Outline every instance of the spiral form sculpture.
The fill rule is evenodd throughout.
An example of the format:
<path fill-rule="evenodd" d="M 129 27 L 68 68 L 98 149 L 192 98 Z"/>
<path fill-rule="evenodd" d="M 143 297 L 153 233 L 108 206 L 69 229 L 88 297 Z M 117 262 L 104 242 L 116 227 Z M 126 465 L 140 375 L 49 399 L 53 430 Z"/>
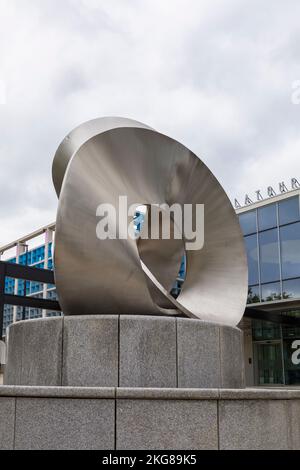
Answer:
<path fill-rule="evenodd" d="M 98 118 L 81 125 L 70 133 L 59 146 L 53 161 L 53 181 L 59 200 L 57 215 L 54 258 L 56 287 L 64 315 L 123 314 L 156 315 L 181 315 L 235 326 L 243 316 L 247 293 L 247 264 L 242 234 L 236 214 L 224 190 L 207 166 L 191 151 L 175 140 L 160 133 L 141 123 L 126 118 Z M 120 195 L 127 196 L 129 205 L 137 203 L 146 207 L 156 204 L 204 205 L 204 246 L 197 250 L 186 250 L 186 239 L 111 239 L 101 240 L 96 236 L 97 208 L 101 203 L 117 207 Z M 176 300 L 169 293 L 178 273 L 181 260 L 184 253 L 186 257 L 186 276 L 179 296 Z"/>

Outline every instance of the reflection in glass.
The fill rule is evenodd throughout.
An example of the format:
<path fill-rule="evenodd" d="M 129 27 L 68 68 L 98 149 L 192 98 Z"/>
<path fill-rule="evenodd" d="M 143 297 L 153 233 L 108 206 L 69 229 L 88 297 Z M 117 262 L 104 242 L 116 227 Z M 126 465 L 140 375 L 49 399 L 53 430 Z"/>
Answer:
<path fill-rule="evenodd" d="M 257 239 L 257 235 L 255 234 L 251 235 L 244 238 L 245 242 L 248 262 L 248 273 L 249 279 L 248 281 L 250 285 L 254 284 L 258 284 L 259 280 L 258 269 L 258 256 Z"/>
<path fill-rule="evenodd" d="M 300 220 L 299 205 L 299 197 L 297 196 L 279 202 L 278 204 L 279 208 L 279 224 L 281 225 L 286 224 Z"/>
<path fill-rule="evenodd" d="M 275 227 L 277 226 L 277 213 L 276 204 L 274 203 L 269 205 L 262 207 L 258 209 L 258 228 L 260 231 Z"/>
<path fill-rule="evenodd" d="M 249 212 L 243 213 L 239 215 L 239 220 L 243 234 L 246 235 L 253 233 L 257 231 L 256 222 L 256 211 L 254 210 Z"/>
<path fill-rule="evenodd" d="M 267 284 L 261 286 L 261 301 L 263 302 L 270 301 L 279 300 L 283 297 L 281 297 L 281 291 L 280 284 L 278 281 L 277 283 L 273 283 Z"/>
<path fill-rule="evenodd" d="M 257 285 L 255 286 L 250 286 L 248 289 L 248 295 L 247 304 L 256 303 L 260 302 L 259 286 Z"/>
<path fill-rule="evenodd" d="M 257 384 L 279 384 L 284 383 L 287 385 L 300 385 L 300 327 L 289 325 L 282 325 L 275 323 L 267 322 L 260 320 L 252 320 L 252 331 L 254 343 L 254 351 L 256 376 L 255 380 Z M 299 314 L 300 310 L 294 310 L 295 315 Z"/>
<path fill-rule="evenodd" d="M 262 283 L 276 281 L 280 279 L 279 258 L 278 236 L 277 229 L 272 229 L 264 232 L 259 233 L 260 257 L 260 263 L 261 281 Z"/>
<path fill-rule="evenodd" d="M 269 344 L 267 343 L 256 343 L 255 345 L 254 352 L 256 357 L 257 371 L 257 381 L 259 385 L 268 384 L 283 384 L 283 372 L 281 352 L 281 347 L 280 342 L 273 342 Z"/>
<path fill-rule="evenodd" d="M 282 334 L 283 338 L 288 339 L 297 338 L 299 337 L 300 339 L 300 327 L 293 326 L 289 325 L 282 325 Z"/>
<path fill-rule="evenodd" d="M 300 224 L 299 222 L 284 227 L 280 227 L 281 254 L 282 270 L 282 278 L 285 279 L 293 277 L 300 277 Z"/>
<path fill-rule="evenodd" d="M 257 341 L 266 340 L 281 339 L 280 325 L 276 323 L 268 322 L 260 320 L 253 320 L 252 323 L 252 329 L 253 339 Z"/>
<path fill-rule="evenodd" d="M 283 281 L 283 297 L 284 299 L 295 298 L 300 298 L 300 279 L 291 279 L 293 280 Z"/>

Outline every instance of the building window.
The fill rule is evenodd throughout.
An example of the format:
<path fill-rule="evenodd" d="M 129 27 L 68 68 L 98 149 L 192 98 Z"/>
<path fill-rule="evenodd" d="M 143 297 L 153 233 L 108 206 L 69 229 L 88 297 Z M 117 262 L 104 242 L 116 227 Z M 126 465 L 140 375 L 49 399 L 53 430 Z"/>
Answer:
<path fill-rule="evenodd" d="M 275 281 L 278 281 L 280 278 L 279 257 L 278 234 L 277 229 L 273 229 L 260 233 L 259 234 L 260 256 L 260 266 L 261 282 L 264 283 Z"/>
<path fill-rule="evenodd" d="M 260 320 L 253 320 L 252 325 L 252 329 L 253 339 L 254 341 L 271 340 L 278 340 L 281 338 L 280 325 L 275 323 L 267 322 Z"/>
<path fill-rule="evenodd" d="M 299 205 L 299 197 L 297 196 L 292 198 L 291 198 L 281 201 L 278 203 L 279 211 L 279 224 L 282 225 L 298 221 L 300 220 Z"/>
<path fill-rule="evenodd" d="M 258 227 L 259 231 L 262 231 L 268 229 L 273 228 L 277 226 L 277 211 L 276 204 L 271 204 L 266 206 L 265 206 L 258 209 Z"/>
<path fill-rule="evenodd" d="M 260 302 L 260 296 L 259 289 L 259 285 L 255 285 L 257 286 L 249 286 L 248 291 L 248 295 L 247 304 L 257 303 Z"/>
<path fill-rule="evenodd" d="M 300 277 L 300 222 L 282 227 L 280 227 L 281 258 L 282 266 L 282 275 L 283 279 L 295 277 Z"/>
<path fill-rule="evenodd" d="M 271 341 L 264 343 L 254 343 L 254 351 L 256 366 L 257 364 L 256 380 L 259 385 L 270 384 L 284 384 L 283 369 L 281 349 L 281 345 L 279 341 Z"/>
<path fill-rule="evenodd" d="M 257 231 L 256 216 L 256 210 L 248 212 L 239 215 L 239 221 L 244 235 L 248 235 Z"/>
<path fill-rule="evenodd" d="M 293 325 L 282 325 L 282 330 L 283 338 L 287 339 L 292 338 L 300 338 L 300 327 L 297 327 Z M 291 312 L 294 313 L 294 316 L 299 318 L 299 314 L 300 312 L 297 310 Z"/>
<path fill-rule="evenodd" d="M 252 321 L 252 327 L 255 370 L 255 383 L 261 385 L 275 384 L 296 385 L 300 385 L 300 327 L 296 327 L 291 325 L 283 325 L 257 320 Z M 293 313 L 295 317 L 299 317 L 300 311 L 296 309 Z"/>
<path fill-rule="evenodd" d="M 300 300 L 300 279 L 291 279 L 293 280 L 283 281 L 283 297 L 284 299 L 295 298 L 299 298 Z"/>
<path fill-rule="evenodd" d="M 249 281 L 248 281 L 250 285 L 254 285 L 259 283 L 258 257 L 257 236 L 256 234 L 245 237 L 245 240 L 248 263 Z"/>
<path fill-rule="evenodd" d="M 282 298 L 281 293 L 281 289 L 280 284 L 281 283 L 277 282 L 275 283 L 265 284 L 261 286 L 261 301 L 264 302 L 279 300 Z"/>

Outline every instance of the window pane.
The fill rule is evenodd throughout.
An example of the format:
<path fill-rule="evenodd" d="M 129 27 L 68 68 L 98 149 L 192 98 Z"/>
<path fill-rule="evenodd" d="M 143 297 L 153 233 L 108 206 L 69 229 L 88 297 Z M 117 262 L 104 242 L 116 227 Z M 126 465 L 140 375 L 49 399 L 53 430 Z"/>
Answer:
<path fill-rule="evenodd" d="M 279 260 L 278 240 L 278 236 L 277 229 L 273 229 L 259 234 L 260 257 L 261 283 L 276 281 L 280 279 Z"/>
<path fill-rule="evenodd" d="M 281 250 L 282 274 L 283 279 L 294 277 L 300 277 L 300 223 L 296 223 L 280 228 Z"/>
<path fill-rule="evenodd" d="M 283 282 L 283 297 L 284 299 L 293 298 L 300 298 L 300 279 L 292 279 L 294 280 L 284 281 Z"/>
<path fill-rule="evenodd" d="M 248 290 L 248 298 L 247 302 L 248 304 L 252 303 L 256 303 L 260 302 L 259 288 L 258 284 L 257 286 L 250 286 Z"/>
<path fill-rule="evenodd" d="M 292 339 L 298 337 L 300 338 L 300 327 L 293 326 L 289 325 L 282 325 L 282 332 L 283 338 L 288 339 Z"/>
<path fill-rule="evenodd" d="M 244 235 L 250 234 L 256 232 L 257 228 L 256 227 L 256 210 L 248 212 L 239 215 L 239 219 L 242 230 Z"/>
<path fill-rule="evenodd" d="M 253 320 L 252 325 L 252 329 L 253 339 L 256 340 L 269 340 L 280 339 L 281 335 L 280 330 L 280 325 L 275 323 L 267 322 L 259 320 Z"/>
<path fill-rule="evenodd" d="M 292 198 L 284 200 L 280 202 L 279 203 L 279 224 L 281 225 L 293 222 L 300 220 L 299 207 L 299 197 L 297 196 Z"/>
<path fill-rule="evenodd" d="M 258 276 L 258 258 L 257 239 L 257 235 L 255 234 L 256 235 L 251 235 L 244 238 L 246 247 L 248 261 L 249 281 L 248 281 L 250 285 L 254 284 L 258 284 L 259 281 Z"/>
<path fill-rule="evenodd" d="M 265 384 L 283 384 L 283 372 L 281 352 L 281 346 L 279 342 L 273 342 L 269 344 L 261 343 L 255 343 L 254 348 L 254 352 L 256 360 L 257 380 L 258 384 L 262 385 Z"/>
<path fill-rule="evenodd" d="M 258 226 L 259 230 L 264 230 L 278 226 L 277 225 L 277 215 L 276 204 L 270 204 L 270 205 L 263 207 L 259 208 L 258 211 Z"/>
<path fill-rule="evenodd" d="M 262 285 L 261 288 L 262 293 L 261 296 L 261 300 L 262 302 L 267 301 L 280 300 L 281 298 L 281 291 L 280 284 L 279 282 L 277 283 L 273 283 Z"/>

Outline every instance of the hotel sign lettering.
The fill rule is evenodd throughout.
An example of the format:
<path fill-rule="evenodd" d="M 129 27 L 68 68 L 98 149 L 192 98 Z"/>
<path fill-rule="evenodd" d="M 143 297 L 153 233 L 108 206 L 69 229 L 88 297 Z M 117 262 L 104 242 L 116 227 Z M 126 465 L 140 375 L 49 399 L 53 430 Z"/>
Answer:
<path fill-rule="evenodd" d="M 283 194 L 296 189 L 300 189 L 300 185 L 299 181 L 295 178 L 291 178 L 290 187 L 289 189 L 285 183 L 286 182 L 281 182 L 278 184 L 278 188 L 277 193 L 273 186 L 269 186 L 266 191 L 268 196 L 266 197 L 271 198 L 280 194 Z M 266 199 L 267 198 L 262 195 L 262 191 L 260 189 L 255 191 L 255 198 L 252 199 L 248 194 L 245 195 L 244 204 L 244 206 L 247 206 L 255 203 L 256 202 Z M 242 208 L 243 206 L 237 199 L 236 200 L 235 198 L 234 203 L 236 209 Z"/>

